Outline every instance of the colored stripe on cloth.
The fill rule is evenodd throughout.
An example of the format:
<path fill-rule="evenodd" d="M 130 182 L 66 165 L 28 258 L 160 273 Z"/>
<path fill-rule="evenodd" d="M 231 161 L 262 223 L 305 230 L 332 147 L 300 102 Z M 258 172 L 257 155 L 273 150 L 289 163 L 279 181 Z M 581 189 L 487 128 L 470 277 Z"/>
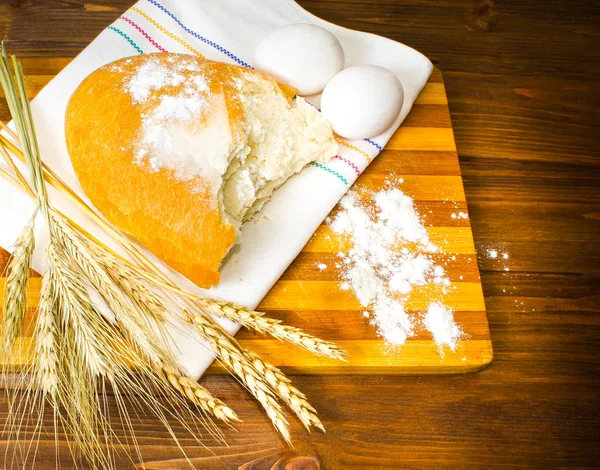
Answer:
<path fill-rule="evenodd" d="M 367 162 L 368 164 L 372 160 L 367 152 L 349 143 L 336 135 L 334 135 L 335 140 L 338 144 L 348 148 L 363 156 Z"/>
<path fill-rule="evenodd" d="M 347 159 L 339 155 L 335 155 L 337 156 L 333 157 L 341 161 L 342 161 L 352 168 L 359 177 L 361 173 L 360 169 L 354 164 L 354 163 Z"/>
<path fill-rule="evenodd" d="M 182 45 L 191 52 L 196 55 L 203 57 L 203 56 L 199 51 L 194 48 L 188 43 L 171 32 L 162 26 L 148 15 L 136 7 L 132 7 L 131 10 L 135 12 L 145 19 L 156 28 L 164 34 L 172 39 Z"/>
<path fill-rule="evenodd" d="M 381 152 L 383 149 L 379 144 L 368 138 L 365 139 L 365 141 L 369 143 L 375 147 Z"/>
<path fill-rule="evenodd" d="M 161 10 L 169 16 L 183 29 L 189 34 L 226 55 L 239 64 L 243 66 L 252 69 L 254 68 L 251 65 L 241 59 L 234 54 L 218 44 L 208 39 L 196 32 L 187 27 L 171 12 L 165 7 L 158 2 L 154 0 L 146 0 L 151 4 L 155 6 Z"/>
<path fill-rule="evenodd" d="M 134 7 L 132 10 L 139 14 L 148 21 L 160 31 L 167 36 L 175 40 L 189 49 L 194 51 L 195 54 L 202 56 L 198 51 L 181 39 L 176 36 L 140 10 Z M 119 17 L 134 28 L 156 48 L 163 52 L 169 52 L 157 42 L 143 29 L 139 25 L 129 18 L 125 16 Z M 311 162 L 311 164 L 331 174 L 348 186 L 349 181 L 338 172 L 327 166 L 317 162 Z M 138 52 L 143 53 L 142 49 L 127 35 L 117 28 L 108 27 L 128 41 Z M 354 163 L 347 159 L 340 156 L 333 157 L 342 161 L 352 168 L 355 173 L 359 176 L 361 174 L 360 170 Z M 152 3 L 153 0 L 147 0 Z M 360 152 L 360 149 L 356 148 Z"/>
<path fill-rule="evenodd" d="M 111 25 L 106 28 L 115 32 L 128 41 L 129 43 L 138 53 L 143 54 L 143 50 L 126 34 L 121 30 Z"/>
<path fill-rule="evenodd" d="M 348 185 L 349 184 L 348 180 L 341 175 L 341 174 L 329 167 L 317 162 L 311 162 L 310 165 L 314 166 L 323 170 L 335 176 L 336 177 L 346 185 Z"/>
<path fill-rule="evenodd" d="M 150 36 L 149 34 L 145 32 L 142 28 L 130 19 L 128 17 L 122 16 L 119 18 L 121 19 L 132 26 L 139 32 L 155 47 L 162 52 L 169 52 L 161 46 L 155 41 Z"/>

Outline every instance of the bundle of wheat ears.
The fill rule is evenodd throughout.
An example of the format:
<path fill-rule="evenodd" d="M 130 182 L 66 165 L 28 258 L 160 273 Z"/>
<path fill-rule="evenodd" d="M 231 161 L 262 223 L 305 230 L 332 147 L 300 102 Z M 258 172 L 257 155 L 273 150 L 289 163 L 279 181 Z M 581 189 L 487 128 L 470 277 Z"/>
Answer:
<path fill-rule="evenodd" d="M 8 431 L 14 444 L 13 463 L 35 459 L 36 446 L 30 441 L 23 449 L 19 443 L 24 414 L 37 417 L 37 436 L 42 428 L 45 406 L 51 408 L 56 436 L 61 431 L 69 434 L 68 447 L 74 459 L 95 468 L 115 468 L 115 450 L 120 446 L 133 447 L 141 458 L 130 416 L 129 395 L 149 408 L 177 441 L 171 422 L 195 436 L 200 422 L 216 439 L 224 439 L 212 417 L 230 425 L 239 420 L 235 412 L 187 375 L 178 364 L 166 338 L 166 327 L 186 329 L 186 324 L 195 327 L 221 364 L 258 400 L 275 427 L 287 442 L 291 444 L 287 420 L 280 402 L 290 408 L 307 429 L 314 427 L 324 430 L 315 410 L 279 369 L 243 347 L 215 321 L 215 317 L 223 317 L 256 331 L 294 344 L 315 354 L 343 360 L 345 355 L 337 346 L 241 306 L 196 296 L 177 287 L 125 236 L 99 216 L 41 160 L 21 66 L 14 56 L 8 57 L 2 47 L 0 62 L 0 79 L 17 133 L 5 127 L 6 135 L 0 135 L 0 152 L 6 164 L 0 174 L 32 197 L 37 207 L 15 242 L 5 285 L 2 326 L 3 340 L 1 349 L 4 364 L 8 363 L 26 326 L 26 304 L 29 269 L 35 242 L 34 225 L 44 223 L 49 234 L 37 313 L 33 320 L 28 364 L 19 385 L 10 395 Z M 63 193 L 127 251 L 128 258 L 120 256 L 52 206 L 47 195 L 47 183 Z M 128 437 L 124 443 L 115 431 L 108 412 L 106 396 L 107 390 L 114 395 L 119 414 L 118 422 Z M 29 170 L 28 180 L 19 170 L 13 158 L 23 159 Z"/>

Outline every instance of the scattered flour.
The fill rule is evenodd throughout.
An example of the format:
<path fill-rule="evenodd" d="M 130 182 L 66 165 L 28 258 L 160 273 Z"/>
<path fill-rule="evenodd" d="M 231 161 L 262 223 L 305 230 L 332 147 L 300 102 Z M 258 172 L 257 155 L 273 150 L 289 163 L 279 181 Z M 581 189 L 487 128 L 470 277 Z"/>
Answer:
<path fill-rule="evenodd" d="M 452 219 L 467 219 L 469 218 L 468 213 L 463 212 L 460 212 L 456 213 L 452 213 L 451 216 Z"/>
<path fill-rule="evenodd" d="M 325 271 L 327 269 L 327 265 L 324 263 L 317 263 L 317 268 L 321 271 Z"/>
<path fill-rule="evenodd" d="M 500 250 L 494 248 L 490 248 L 485 251 L 485 256 L 486 254 L 487 259 L 496 260 L 501 263 L 504 264 L 503 269 L 506 273 L 510 271 L 509 265 L 508 267 L 507 262 L 510 257 L 508 252 L 500 253 Z"/>
<path fill-rule="evenodd" d="M 407 303 L 414 288 L 428 284 L 437 284 L 444 290 L 450 283 L 443 267 L 435 264 L 432 254 L 439 250 L 430 240 L 420 216 L 416 210 L 412 199 L 397 188 L 390 188 L 371 195 L 375 203 L 375 209 L 369 209 L 356 192 L 350 192 L 340 201 L 341 211 L 329 221 L 334 232 L 348 237 L 354 246 L 346 253 L 337 253 L 341 261 L 337 266 L 342 272 L 341 290 L 351 290 L 365 310 L 363 314 L 376 329 L 379 335 L 392 346 L 399 346 L 416 333 L 415 329 L 419 324 L 407 310 Z M 434 312 L 425 324 L 438 344 L 443 343 L 454 349 L 461 334 L 460 329 L 454 322 L 452 311 L 438 302 L 430 303 L 428 311 Z M 444 309 L 445 315 L 436 314 L 438 306 Z"/>
<path fill-rule="evenodd" d="M 502 259 L 507 260 L 509 259 L 509 255 L 508 252 L 503 252 L 501 255 L 499 250 L 497 249 L 492 248 L 486 250 L 486 254 L 489 259 L 497 259 L 501 256 Z"/>

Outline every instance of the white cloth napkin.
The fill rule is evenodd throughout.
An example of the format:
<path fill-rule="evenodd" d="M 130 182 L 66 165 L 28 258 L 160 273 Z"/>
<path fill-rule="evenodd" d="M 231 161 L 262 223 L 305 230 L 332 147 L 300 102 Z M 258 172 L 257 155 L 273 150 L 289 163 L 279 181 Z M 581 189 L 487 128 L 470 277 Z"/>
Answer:
<path fill-rule="evenodd" d="M 32 105 L 43 160 L 72 188 L 83 195 L 69 160 L 64 138 L 64 113 L 69 97 L 82 80 L 98 67 L 122 57 L 165 50 L 172 52 L 189 53 L 194 50 L 211 59 L 251 66 L 254 48 L 265 35 L 276 28 L 295 23 L 313 23 L 328 29 L 341 41 L 346 55 L 346 66 L 361 64 L 376 64 L 387 68 L 396 73 L 404 87 L 405 101 L 398 119 L 388 131 L 372 139 L 349 142 L 356 148 L 341 147 L 337 158 L 322 166 L 309 166 L 279 189 L 265 208 L 262 216 L 244 226 L 239 244 L 223 264 L 221 284 L 209 291 L 210 296 L 239 303 L 254 309 L 294 259 L 322 221 L 367 165 L 369 160 L 375 157 L 404 119 L 430 76 L 432 65 L 426 57 L 405 45 L 371 34 L 349 30 L 323 21 L 304 10 L 292 0 L 140 0 L 104 31 L 38 94 Z M 33 209 L 32 201 L 12 185 L 0 178 L 0 245 L 10 251 L 19 231 L 27 222 Z M 214 359 L 209 350 L 191 335 L 175 331 L 174 336 L 182 366 L 193 376 L 199 377 Z M 84 214 L 55 191 L 50 191 L 52 203 L 101 240 L 118 249 Z M 37 223 L 37 246 L 32 267 L 41 273 L 44 269 L 43 248 L 47 239 L 42 223 Z M 204 292 L 156 259 L 157 264 L 182 287 L 198 293 Z M 222 323 L 232 334 L 240 328 L 229 322 Z M 318 96 L 312 102 L 318 106 Z"/>

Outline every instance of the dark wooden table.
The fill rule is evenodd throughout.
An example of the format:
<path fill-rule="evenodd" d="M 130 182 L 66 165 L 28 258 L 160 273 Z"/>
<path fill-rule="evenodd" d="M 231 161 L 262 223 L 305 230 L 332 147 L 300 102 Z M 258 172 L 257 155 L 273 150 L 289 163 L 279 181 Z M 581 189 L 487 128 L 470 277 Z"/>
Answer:
<path fill-rule="evenodd" d="M 229 448 L 185 445 L 197 468 L 233 468 L 254 460 L 244 468 L 284 468 L 286 460 L 295 462 L 286 468 L 314 468 L 318 461 L 324 468 L 485 467 L 500 465 L 544 468 L 557 466 L 600 467 L 600 116 L 600 4 L 594 1 L 534 0 L 332 0 L 299 2 L 310 11 L 326 19 L 348 27 L 380 34 L 413 46 L 431 58 L 444 73 L 483 281 L 495 355 L 494 363 L 481 373 L 463 376 L 431 377 L 299 377 L 294 379 L 319 410 L 329 433 L 306 436 L 295 426 L 298 448 L 287 452 L 256 405 L 232 378 L 205 377 L 204 384 L 239 411 L 244 422 L 237 432 L 227 431 Z M 0 31 L 8 49 L 26 58 L 26 74 L 53 75 L 131 4 L 131 0 L 47 1 L 1 0 Z M 144 455 L 151 468 L 188 468 L 160 425 L 140 422 Z M 38 468 L 54 468 L 53 437 L 43 435 Z M 509 252 L 508 271 L 485 254 L 489 248 Z M 8 119 L 5 103 L 1 103 L 0 119 Z M 6 404 L 1 404 L 0 415 L 5 420 Z M 64 468 L 69 468 L 69 460 L 63 451 Z"/>

